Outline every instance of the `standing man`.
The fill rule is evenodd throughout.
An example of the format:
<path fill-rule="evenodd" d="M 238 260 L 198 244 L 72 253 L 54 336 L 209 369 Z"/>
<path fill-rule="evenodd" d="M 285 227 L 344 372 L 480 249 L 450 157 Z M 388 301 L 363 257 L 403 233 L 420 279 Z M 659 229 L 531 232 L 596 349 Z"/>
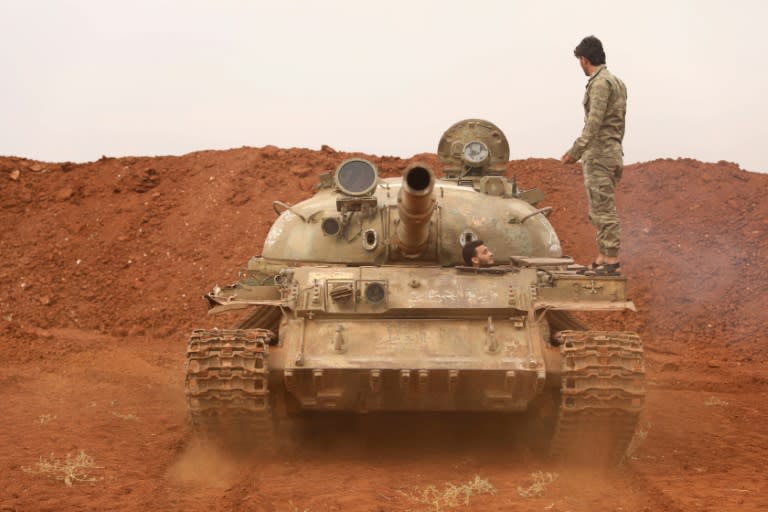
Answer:
<path fill-rule="evenodd" d="M 624 137 L 627 94 L 625 84 L 605 67 L 606 59 L 601 41 L 593 36 L 588 36 L 581 41 L 574 51 L 582 69 L 589 78 L 584 96 L 585 122 L 582 132 L 571 147 L 560 159 L 563 164 L 575 163 L 581 158 L 589 208 L 589 219 L 597 230 L 597 256 L 590 269 L 597 275 L 619 275 L 620 226 L 614 200 L 614 192 L 623 172 L 623 157 L 622 142 Z"/>

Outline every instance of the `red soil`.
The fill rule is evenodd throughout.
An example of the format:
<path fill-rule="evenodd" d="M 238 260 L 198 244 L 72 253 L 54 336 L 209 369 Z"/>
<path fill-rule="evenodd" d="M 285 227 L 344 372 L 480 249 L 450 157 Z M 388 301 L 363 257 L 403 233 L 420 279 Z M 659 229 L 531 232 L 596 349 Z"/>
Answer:
<path fill-rule="evenodd" d="M 186 337 L 192 327 L 214 326 L 199 297 L 213 285 L 234 282 L 238 268 L 259 250 L 274 216 L 270 203 L 274 198 L 293 203 L 310 196 L 319 173 L 333 169 L 349 155 L 326 147 L 319 151 L 265 147 L 191 153 L 180 157 L 105 158 L 84 164 L 34 162 L 20 158 L 0 158 L 0 398 L 0 510 L 264 510 L 287 511 L 364 510 L 436 510 L 409 499 L 415 487 L 462 485 L 479 475 L 496 487 L 496 493 L 472 497 L 465 509 L 531 511 L 767 511 L 768 484 L 760 468 L 768 457 L 767 410 L 768 346 L 765 336 L 768 239 L 768 175 L 747 172 L 730 163 L 707 164 L 691 160 L 660 160 L 627 166 L 617 199 L 625 236 L 621 263 L 639 312 L 608 315 L 597 323 L 639 331 L 645 342 L 649 388 L 642 425 L 647 436 L 621 468 L 605 473 L 562 467 L 541 459 L 512 437 L 503 419 L 472 416 L 447 424 L 439 417 L 341 418 L 319 426 L 298 455 L 268 460 L 240 460 L 196 448 L 191 439 L 183 393 L 183 365 Z M 578 166 L 565 167 L 553 160 L 532 159 L 508 163 L 521 188 L 542 188 L 566 253 L 585 263 L 593 257 L 594 233 L 586 218 L 585 196 Z M 81 450 L 94 458 L 93 481 L 67 486 L 36 471 L 39 458 L 63 457 Z M 369 156 L 385 176 L 396 176 L 414 159 L 440 168 L 433 153 L 406 159 Z M 540 497 L 521 497 L 517 488 L 530 486 L 534 471 L 559 473 Z"/>

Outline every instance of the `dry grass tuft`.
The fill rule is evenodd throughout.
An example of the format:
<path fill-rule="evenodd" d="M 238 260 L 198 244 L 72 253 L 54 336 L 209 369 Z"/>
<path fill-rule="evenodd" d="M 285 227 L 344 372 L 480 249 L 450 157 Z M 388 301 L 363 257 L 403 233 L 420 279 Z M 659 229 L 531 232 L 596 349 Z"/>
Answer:
<path fill-rule="evenodd" d="M 56 419 L 56 415 L 44 414 L 40 415 L 37 419 L 37 423 L 41 425 L 45 425 L 52 421 Z"/>
<path fill-rule="evenodd" d="M 627 447 L 624 457 L 622 459 L 622 463 L 628 458 L 632 457 L 647 438 L 651 428 L 651 423 L 647 423 L 644 427 L 640 425 L 635 432 Z"/>
<path fill-rule="evenodd" d="M 300 509 L 292 502 L 294 501 L 289 501 L 290 511 L 291 512 L 310 512 L 310 509 Z"/>
<path fill-rule="evenodd" d="M 538 471 L 530 475 L 532 480 L 531 486 L 525 487 L 518 487 L 517 490 L 519 495 L 524 498 L 539 497 L 543 495 L 547 486 L 554 482 L 559 476 L 557 473 L 544 472 Z"/>
<path fill-rule="evenodd" d="M 111 412 L 112 415 L 121 419 L 129 421 L 139 421 L 139 419 L 136 415 L 132 414 L 123 414 L 115 412 Z"/>
<path fill-rule="evenodd" d="M 706 406 L 728 406 L 729 404 L 727 401 L 720 399 L 716 397 L 712 396 L 705 403 Z"/>
<path fill-rule="evenodd" d="M 92 457 L 87 455 L 82 449 L 75 455 L 71 454 L 67 454 L 64 460 L 56 459 L 52 453 L 50 459 L 41 458 L 34 467 L 22 467 L 23 472 L 34 474 L 44 474 L 56 480 L 62 480 L 66 486 L 71 486 L 77 482 L 94 482 L 100 479 L 90 475 L 88 471 L 103 469 L 103 467 L 96 466 Z"/>
<path fill-rule="evenodd" d="M 496 490 L 494 486 L 487 480 L 476 475 L 474 479 L 463 485 L 456 485 L 448 483 L 445 488 L 441 490 L 434 486 L 428 486 L 424 488 L 415 487 L 411 493 L 404 493 L 408 498 L 421 504 L 429 506 L 430 509 L 439 512 L 447 508 L 453 508 L 461 505 L 468 506 L 470 497 L 483 494 L 495 494 Z"/>

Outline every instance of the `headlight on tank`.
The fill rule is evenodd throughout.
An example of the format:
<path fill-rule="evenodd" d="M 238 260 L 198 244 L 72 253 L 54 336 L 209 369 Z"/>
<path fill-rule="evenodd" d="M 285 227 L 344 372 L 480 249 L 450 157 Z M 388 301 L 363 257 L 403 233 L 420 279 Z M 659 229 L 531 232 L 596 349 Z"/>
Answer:
<path fill-rule="evenodd" d="M 365 284 L 364 293 L 365 299 L 367 303 L 374 304 L 379 304 L 383 303 L 386 299 L 386 283 L 384 282 L 373 281 Z"/>
<path fill-rule="evenodd" d="M 321 229 L 325 235 L 333 237 L 337 236 L 341 230 L 341 222 L 339 218 L 335 217 L 327 217 L 322 220 L 321 225 Z"/>

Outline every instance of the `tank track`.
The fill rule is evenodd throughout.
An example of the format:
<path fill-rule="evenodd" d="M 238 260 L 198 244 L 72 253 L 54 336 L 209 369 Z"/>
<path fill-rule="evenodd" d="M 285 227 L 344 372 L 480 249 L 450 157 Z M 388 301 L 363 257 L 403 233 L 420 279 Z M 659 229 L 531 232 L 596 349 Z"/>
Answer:
<path fill-rule="evenodd" d="M 561 460 L 602 464 L 615 464 L 621 461 L 634 434 L 643 406 L 645 391 L 645 375 L 642 342 L 637 334 L 628 332 L 588 331 L 561 331 L 554 337 L 561 345 L 562 367 L 559 416 L 550 448 L 551 455 Z"/>
<path fill-rule="evenodd" d="M 241 447 L 254 446 L 272 448 L 275 434 L 268 385 L 268 367 L 269 341 L 275 336 L 271 331 L 264 329 L 198 330 L 194 330 L 189 340 L 187 352 L 185 387 L 193 428 L 200 437 L 226 445 Z"/>

